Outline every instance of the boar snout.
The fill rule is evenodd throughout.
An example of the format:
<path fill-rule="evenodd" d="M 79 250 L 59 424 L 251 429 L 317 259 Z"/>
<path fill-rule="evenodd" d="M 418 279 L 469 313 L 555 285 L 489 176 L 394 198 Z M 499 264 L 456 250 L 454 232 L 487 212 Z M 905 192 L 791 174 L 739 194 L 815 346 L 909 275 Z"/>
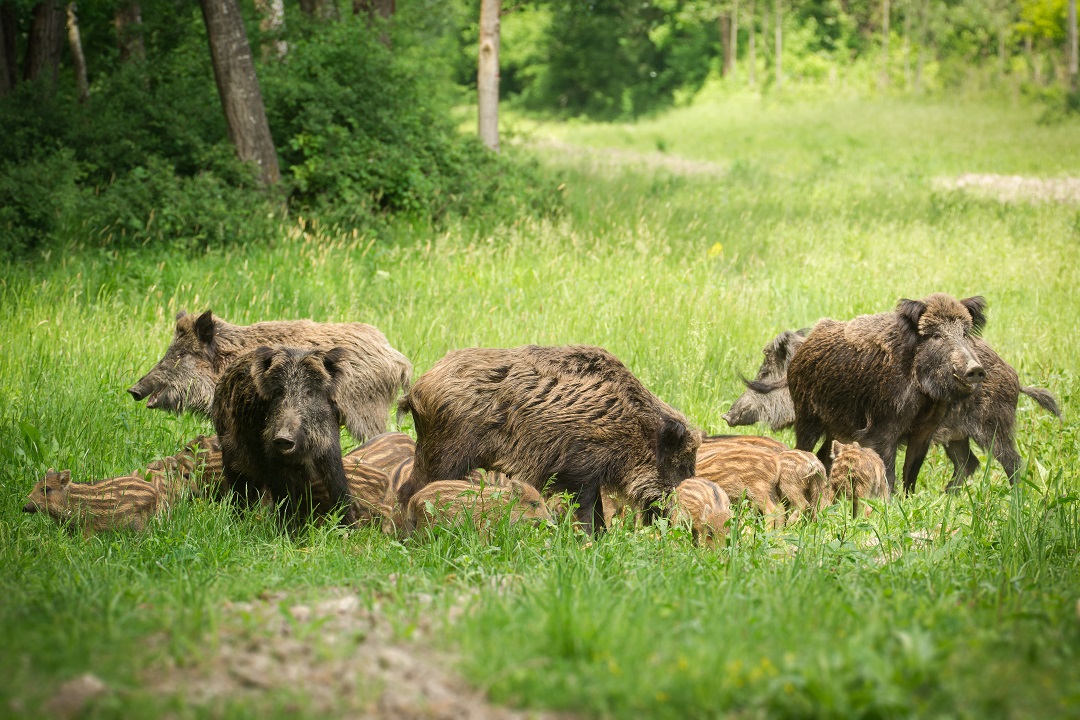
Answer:
<path fill-rule="evenodd" d="M 142 389 L 137 386 L 133 386 L 126 391 L 133 397 L 133 399 L 138 402 L 142 400 L 146 397 L 146 393 Z"/>
<path fill-rule="evenodd" d="M 28 501 L 23 507 L 22 511 L 25 513 L 34 513 L 38 511 L 38 506 L 32 501 Z"/>
<path fill-rule="evenodd" d="M 983 382 L 986 378 L 986 373 L 983 367 L 976 362 L 974 360 L 968 367 L 965 374 L 965 378 L 969 384 L 975 385 Z"/>
<path fill-rule="evenodd" d="M 730 427 L 754 424 L 758 421 L 757 413 L 755 409 L 739 402 L 738 402 L 722 415 L 722 417 Z"/>

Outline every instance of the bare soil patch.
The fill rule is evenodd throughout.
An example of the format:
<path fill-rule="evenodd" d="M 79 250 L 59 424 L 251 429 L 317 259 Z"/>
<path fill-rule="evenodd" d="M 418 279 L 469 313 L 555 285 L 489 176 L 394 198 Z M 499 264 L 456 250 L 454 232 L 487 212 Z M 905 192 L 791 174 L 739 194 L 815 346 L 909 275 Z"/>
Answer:
<path fill-rule="evenodd" d="M 215 707 L 225 703 L 289 710 L 291 705 L 307 714 L 398 719 L 463 720 L 473 718 L 492 720 L 558 717 L 551 714 L 515 711 L 490 704 L 482 693 L 447 669 L 453 659 L 423 644 L 424 627 L 418 631 L 419 639 L 404 643 L 395 641 L 389 621 L 376 609 L 365 608 L 355 594 L 346 589 L 331 589 L 317 602 L 301 603 L 282 593 L 268 594 L 252 602 L 226 603 L 215 646 L 191 667 L 156 667 L 145 674 L 146 689 L 159 695 L 183 697 L 189 705 Z"/>
<path fill-rule="evenodd" d="M 593 172 L 623 171 L 628 166 L 647 171 L 665 170 L 677 175 L 718 176 L 725 174 L 727 168 L 714 162 L 692 160 L 677 155 L 658 152 L 644 152 L 623 148 L 596 148 L 573 145 L 552 139 L 532 143 L 533 147 L 564 156 L 586 161 Z"/>
<path fill-rule="evenodd" d="M 1040 178 L 1015 175 L 977 174 L 970 173 L 953 178 L 938 178 L 935 184 L 942 189 L 958 190 L 982 197 L 987 197 L 1010 203 L 1025 201 L 1034 201 L 1070 203 L 1080 203 L 1080 178 L 1067 177 L 1051 178 Z"/>

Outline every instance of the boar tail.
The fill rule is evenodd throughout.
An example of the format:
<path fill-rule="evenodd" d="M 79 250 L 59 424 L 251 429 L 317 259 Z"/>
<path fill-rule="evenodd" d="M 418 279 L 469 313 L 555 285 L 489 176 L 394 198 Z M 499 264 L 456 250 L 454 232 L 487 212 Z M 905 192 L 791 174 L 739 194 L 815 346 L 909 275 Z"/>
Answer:
<path fill-rule="evenodd" d="M 1060 420 L 1064 420 L 1063 415 L 1055 397 L 1051 392 L 1043 388 L 1022 386 L 1020 389 L 1022 393 L 1030 397 L 1038 403 L 1041 407 L 1055 415 Z"/>
<path fill-rule="evenodd" d="M 776 379 L 768 380 L 750 380 L 740 376 L 744 384 L 750 389 L 760 394 L 768 394 L 774 391 L 787 387 L 787 376 Z"/>
<path fill-rule="evenodd" d="M 414 410 L 410 401 L 410 395 L 406 394 L 400 398 L 397 404 L 396 415 L 396 421 L 400 427 L 402 419 Z"/>

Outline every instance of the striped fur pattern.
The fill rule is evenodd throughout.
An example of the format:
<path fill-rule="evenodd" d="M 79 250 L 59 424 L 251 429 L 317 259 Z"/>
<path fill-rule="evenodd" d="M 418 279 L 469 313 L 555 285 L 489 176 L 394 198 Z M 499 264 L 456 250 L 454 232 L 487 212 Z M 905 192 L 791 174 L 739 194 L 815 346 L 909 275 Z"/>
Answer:
<path fill-rule="evenodd" d="M 510 481 L 510 487 L 495 485 L 482 485 L 466 480 L 453 481 L 437 481 L 427 485 L 412 496 L 408 503 L 405 521 L 405 533 L 410 534 L 437 524 L 454 524 L 463 513 L 470 515 L 475 527 L 482 528 L 491 521 L 496 521 L 508 513 L 511 521 L 551 522 L 552 517 L 539 492 L 531 486 L 517 481 Z"/>
<path fill-rule="evenodd" d="M 730 500 L 726 492 L 717 484 L 699 477 L 685 479 L 676 487 L 670 501 L 669 516 L 674 524 L 689 524 L 695 542 L 707 546 L 723 546 L 728 532 L 727 524 L 732 516 Z"/>
<path fill-rule="evenodd" d="M 779 493 L 780 463 L 777 453 L 755 447 L 736 447 L 724 450 L 715 450 L 698 459 L 697 466 L 697 477 L 717 484 L 727 494 L 731 501 L 737 502 L 745 494 L 756 509 L 762 513 L 773 527 L 781 527 L 784 523 L 784 513 Z"/>
<path fill-rule="evenodd" d="M 717 435 L 704 437 L 698 450 L 698 458 L 715 451 L 721 451 L 735 447 L 752 447 L 778 453 L 790 450 L 789 446 L 775 439 L 763 436 L 749 435 Z"/>
<path fill-rule="evenodd" d="M 824 465 L 813 453 L 797 450 L 787 450 L 776 454 L 779 465 L 778 485 L 777 493 L 788 509 L 788 522 L 792 521 L 801 515 L 808 514 L 812 517 L 833 501 L 833 494 Z"/>
<path fill-rule="evenodd" d="M 179 453 L 152 462 L 139 474 L 147 481 L 154 484 L 163 498 L 171 502 L 186 494 L 220 499 L 226 494 L 221 449 L 217 436 L 200 435 L 188 443 Z"/>
<path fill-rule="evenodd" d="M 846 445 L 834 440 L 831 447 L 832 465 L 830 472 L 831 489 L 835 497 L 843 497 L 849 499 L 852 504 L 852 516 L 857 518 L 861 498 L 878 498 L 889 500 L 890 491 L 886 476 L 886 468 L 880 457 L 874 450 L 860 446 L 857 441 Z M 870 505 L 864 505 L 864 514 L 869 515 L 871 511 Z"/>
<path fill-rule="evenodd" d="M 27 513 L 44 512 L 62 525 L 81 528 L 85 532 L 124 529 L 140 531 L 145 529 L 150 518 L 154 516 L 164 504 L 156 485 L 137 476 L 117 477 L 93 483 L 72 483 L 70 471 L 49 469 L 44 478 L 37 483 L 28 497 L 23 509 Z"/>
<path fill-rule="evenodd" d="M 389 408 L 400 391 L 408 390 L 413 368 L 407 358 L 391 346 L 383 333 L 373 326 L 362 323 L 317 323 L 307 320 L 262 322 L 244 326 L 225 322 L 208 311 L 197 316 L 182 312 L 177 315 L 174 337 L 163 358 L 128 391 L 136 401 L 146 399 L 147 407 L 179 413 L 187 411 L 207 416 L 211 414 L 217 383 L 230 365 L 243 355 L 261 346 L 286 346 L 327 350 L 336 347 L 343 348 L 343 379 L 336 402 L 339 413 L 339 425 L 343 424 L 357 440 L 373 436 L 385 431 Z"/>
<path fill-rule="evenodd" d="M 700 434 L 685 417 L 652 394 L 615 356 L 594 346 L 524 347 L 508 349 L 470 348 L 449 353 L 419 379 L 399 403 L 399 412 L 412 412 L 418 438 L 412 477 L 401 489 L 401 502 L 431 481 L 461 478 L 470 470 L 480 467 L 505 473 L 548 494 L 568 491 L 578 504 L 577 521 L 590 531 L 604 529 L 600 491 L 606 487 L 623 491 L 649 520 L 657 514 L 654 506 L 682 480 L 693 475 Z"/>

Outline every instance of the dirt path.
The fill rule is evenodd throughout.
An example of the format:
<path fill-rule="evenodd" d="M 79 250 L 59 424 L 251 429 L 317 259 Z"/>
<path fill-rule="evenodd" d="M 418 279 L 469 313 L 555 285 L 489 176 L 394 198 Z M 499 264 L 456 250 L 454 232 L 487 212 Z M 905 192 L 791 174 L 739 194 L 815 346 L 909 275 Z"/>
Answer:
<path fill-rule="evenodd" d="M 591 171 L 621 171 L 630 166 L 652 171 L 665 170 L 678 175 L 723 175 L 726 171 L 724 166 L 712 162 L 691 160 L 677 155 L 654 152 L 647 153 L 625 148 L 597 148 L 574 145 L 551 139 L 531 143 L 532 147 L 557 155 L 588 161 Z"/>
<path fill-rule="evenodd" d="M 944 189 L 964 191 L 976 196 L 993 198 L 1003 202 L 1036 201 L 1049 201 L 1067 203 L 1080 203 L 1080 178 L 1067 177 L 1053 178 L 1039 178 L 1014 175 L 976 174 L 969 173 L 953 178 L 938 178 L 934 185 Z"/>

